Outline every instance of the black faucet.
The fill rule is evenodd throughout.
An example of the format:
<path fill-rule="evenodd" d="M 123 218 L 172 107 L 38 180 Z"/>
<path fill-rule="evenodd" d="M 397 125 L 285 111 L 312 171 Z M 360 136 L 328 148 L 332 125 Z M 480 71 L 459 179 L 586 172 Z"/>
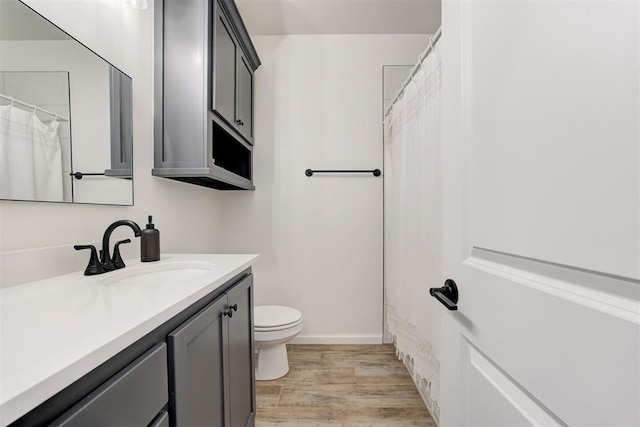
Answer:
<path fill-rule="evenodd" d="M 118 227 L 124 225 L 128 226 L 134 231 L 134 235 L 138 238 L 141 234 L 141 230 L 139 226 L 134 222 L 130 220 L 120 220 L 115 222 L 108 226 L 104 233 L 102 243 L 101 259 L 101 263 L 102 267 L 105 272 L 114 270 L 118 268 L 113 262 L 110 255 L 109 245 L 110 237 L 113 231 Z"/>

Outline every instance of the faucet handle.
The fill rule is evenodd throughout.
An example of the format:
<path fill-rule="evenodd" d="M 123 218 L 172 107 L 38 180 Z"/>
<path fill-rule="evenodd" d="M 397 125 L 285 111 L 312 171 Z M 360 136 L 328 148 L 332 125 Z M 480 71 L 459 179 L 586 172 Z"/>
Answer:
<path fill-rule="evenodd" d="M 116 242 L 114 249 L 114 253 L 112 258 L 112 262 L 116 270 L 117 269 L 123 268 L 126 266 L 121 256 L 119 246 L 121 244 L 130 243 L 131 241 L 130 239 L 127 239 Z"/>
<path fill-rule="evenodd" d="M 90 249 L 91 253 L 89 262 L 84 272 L 84 275 L 95 275 L 104 273 L 105 271 L 102 266 L 98 257 L 96 249 L 93 245 L 74 245 L 74 250 L 79 250 Z"/>

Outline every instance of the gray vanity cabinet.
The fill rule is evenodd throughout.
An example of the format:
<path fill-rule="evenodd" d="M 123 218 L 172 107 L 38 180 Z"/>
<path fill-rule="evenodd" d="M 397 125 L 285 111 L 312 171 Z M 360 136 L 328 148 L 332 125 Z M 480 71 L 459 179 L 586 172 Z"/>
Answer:
<path fill-rule="evenodd" d="M 261 63 L 233 0 L 155 0 L 155 108 L 154 175 L 219 189 L 253 189 L 253 73 Z"/>
<path fill-rule="evenodd" d="M 253 426 L 255 416 L 255 396 L 254 385 L 252 299 L 252 275 L 243 280 L 204 308 L 168 335 L 167 341 L 169 349 L 169 382 L 171 393 L 169 400 L 171 426 L 217 426 L 238 427 Z"/>
<path fill-rule="evenodd" d="M 20 427 L 48 425 L 69 427 L 110 426 L 190 427 L 194 426 L 245 427 L 254 425 L 256 408 L 254 382 L 253 287 L 253 276 L 250 269 L 246 269 L 175 315 L 73 383 L 13 422 L 9 427 Z"/>

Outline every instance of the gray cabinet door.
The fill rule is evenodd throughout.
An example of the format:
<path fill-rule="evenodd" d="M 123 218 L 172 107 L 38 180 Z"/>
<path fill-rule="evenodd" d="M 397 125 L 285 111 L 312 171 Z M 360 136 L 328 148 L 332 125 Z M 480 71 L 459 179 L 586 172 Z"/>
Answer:
<path fill-rule="evenodd" d="M 240 53 L 238 57 L 237 103 L 238 103 L 238 130 L 249 142 L 253 143 L 253 107 L 252 103 L 253 97 L 253 74 L 250 66 L 244 56 Z"/>
<path fill-rule="evenodd" d="M 169 379 L 170 391 L 169 402 L 172 426 L 188 427 L 193 426 L 225 426 L 225 387 L 224 368 L 227 364 L 227 357 L 224 344 L 227 340 L 228 317 L 222 315 L 227 306 L 227 296 L 222 295 L 167 336 L 169 352 Z"/>
<path fill-rule="evenodd" d="M 237 44 L 231 25 L 222 10 L 220 5 L 216 4 L 214 15 L 213 70 L 212 101 L 212 109 L 216 111 L 230 124 L 236 127 L 236 75 L 237 59 L 236 55 L 239 50 Z"/>
<path fill-rule="evenodd" d="M 230 427 L 244 427 L 253 424 L 255 412 L 254 367 L 253 334 L 253 297 L 252 276 L 249 276 L 228 292 L 228 307 L 237 308 L 228 322 L 229 333 L 228 340 L 229 368 L 228 370 L 229 380 L 230 416 Z"/>

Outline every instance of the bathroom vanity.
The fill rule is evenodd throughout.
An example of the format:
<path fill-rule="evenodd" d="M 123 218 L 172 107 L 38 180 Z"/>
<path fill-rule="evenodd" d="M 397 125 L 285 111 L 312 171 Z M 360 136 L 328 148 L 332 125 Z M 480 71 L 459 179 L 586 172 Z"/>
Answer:
<path fill-rule="evenodd" d="M 124 269 L 97 276 L 83 276 L 81 272 L 11 287 L 0 290 L 2 321 L 0 412 L 0 425 L 56 425 L 60 426 L 121 425 L 184 426 L 192 425 L 247 426 L 254 425 L 255 407 L 253 340 L 253 278 L 250 267 L 257 259 L 257 255 L 163 255 L 162 260 L 154 263 L 133 263 Z"/>

